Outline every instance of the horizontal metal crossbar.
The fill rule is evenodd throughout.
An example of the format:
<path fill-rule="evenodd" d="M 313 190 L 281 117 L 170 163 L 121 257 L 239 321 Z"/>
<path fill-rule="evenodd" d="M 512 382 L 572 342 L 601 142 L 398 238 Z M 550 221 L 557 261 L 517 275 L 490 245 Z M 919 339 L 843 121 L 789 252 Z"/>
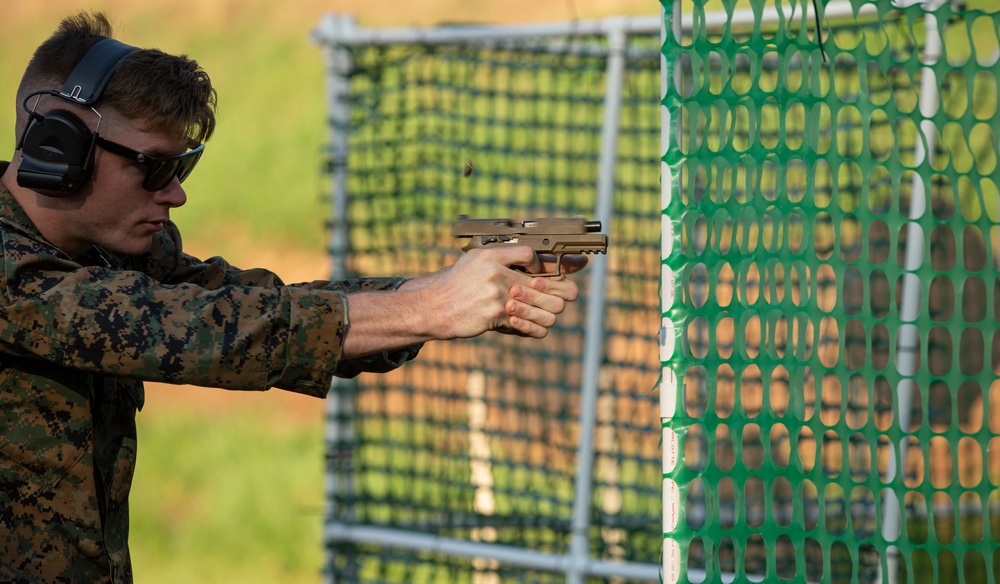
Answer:
<path fill-rule="evenodd" d="M 438 44 L 465 44 L 494 46 L 521 45 L 527 40 L 551 37 L 583 37 L 606 36 L 615 33 L 630 35 L 656 35 L 664 25 L 661 15 L 638 16 L 618 16 L 601 19 L 540 23 L 528 23 L 493 25 L 481 24 L 469 24 L 428 27 L 393 27 L 371 28 L 357 25 L 353 18 L 340 14 L 327 13 L 323 17 L 319 27 L 313 31 L 312 39 L 317 43 L 344 46 L 413 44 L 417 45 Z M 720 31 L 724 26 L 737 27 L 753 26 L 758 21 L 763 25 L 776 24 L 783 18 L 801 18 L 801 15 L 780 15 L 773 9 L 761 13 L 759 19 L 752 9 L 734 11 L 732 15 L 721 12 L 707 13 L 704 25 L 709 31 Z M 841 20 L 857 16 L 850 2 L 842 0 L 828 3 L 823 12 L 827 21 Z M 689 13 L 682 16 L 682 30 L 690 31 L 694 20 Z M 806 16 L 811 18 L 812 10 L 811 5 Z M 870 4 L 861 9 L 874 9 Z"/>
<path fill-rule="evenodd" d="M 327 544 L 338 541 L 384 545 L 404 549 L 425 551 L 470 558 L 490 558 L 502 563 L 557 573 L 567 573 L 574 564 L 574 558 L 569 555 L 543 553 L 506 545 L 453 539 L 400 529 L 332 523 L 327 523 L 324 529 L 324 537 Z M 623 577 L 635 580 L 658 581 L 660 576 L 659 565 L 624 562 L 614 562 L 588 559 L 578 568 L 586 575 L 600 577 Z"/>

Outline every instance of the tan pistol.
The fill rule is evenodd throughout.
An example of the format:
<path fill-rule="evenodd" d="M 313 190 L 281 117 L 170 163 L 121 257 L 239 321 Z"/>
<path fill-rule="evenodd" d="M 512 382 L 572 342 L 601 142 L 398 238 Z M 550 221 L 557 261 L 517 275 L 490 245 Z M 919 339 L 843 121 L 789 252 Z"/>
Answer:
<path fill-rule="evenodd" d="M 478 248 L 487 248 L 508 245 L 522 245 L 531 247 L 537 254 L 549 254 L 557 257 L 555 272 L 536 275 L 543 276 L 561 276 L 561 258 L 568 254 L 580 254 L 607 253 L 608 235 L 600 233 L 602 226 L 601 222 L 578 217 L 568 218 L 549 218 L 514 221 L 510 219 L 472 219 L 465 215 L 460 215 L 454 227 L 453 233 L 455 237 L 470 237 L 470 241 L 462 248 L 463 252 Z"/>

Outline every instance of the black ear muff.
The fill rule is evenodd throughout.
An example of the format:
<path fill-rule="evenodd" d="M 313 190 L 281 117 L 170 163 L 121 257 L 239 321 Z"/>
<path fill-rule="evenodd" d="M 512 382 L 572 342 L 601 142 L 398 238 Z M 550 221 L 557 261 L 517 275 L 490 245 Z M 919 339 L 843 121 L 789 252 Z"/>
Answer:
<path fill-rule="evenodd" d="M 61 91 L 49 90 L 38 91 L 28 95 L 23 105 L 30 118 L 18 144 L 22 154 L 17 173 L 17 185 L 51 196 L 65 196 L 77 192 L 90 177 L 93 165 L 93 154 L 100 125 L 100 116 L 93 107 L 121 60 L 137 49 L 113 39 L 106 38 L 98 42 L 84 55 L 68 77 Z M 93 132 L 77 117 L 68 111 L 58 110 L 43 114 L 35 113 L 35 107 L 28 108 L 29 98 L 43 95 L 51 95 L 81 106 L 90 106 L 98 120 L 97 127 Z"/>
<path fill-rule="evenodd" d="M 17 174 L 17 181 L 20 186 L 51 196 L 64 196 L 76 192 L 89 178 L 91 173 L 95 134 L 78 118 L 68 111 L 59 110 L 32 117 L 21 138 L 21 151 L 22 155 Z"/>

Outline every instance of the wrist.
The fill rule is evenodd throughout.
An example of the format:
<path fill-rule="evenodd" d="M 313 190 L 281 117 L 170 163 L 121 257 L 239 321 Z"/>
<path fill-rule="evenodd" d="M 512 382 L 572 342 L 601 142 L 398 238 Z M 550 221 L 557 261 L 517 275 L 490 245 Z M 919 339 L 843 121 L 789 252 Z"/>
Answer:
<path fill-rule="evenodd" d="M 433 284 L 444 270 L 439 270 L 439 271 L 404 280 L 396 289 L 397 291 L 409 293 L 424 289 Z"/>
<path fill-rule="evenodd" d="M 419 282 L 407 281 L 394 291 L 352 293 L 348 295 L 348 326 L 344 342 L 344 355 L 349 358 L 366 355 L 381 351 L 394 350 L 440 338 L 435 320 L 438 312 L 431 305 L 424 286 L 420 286 Z"/>

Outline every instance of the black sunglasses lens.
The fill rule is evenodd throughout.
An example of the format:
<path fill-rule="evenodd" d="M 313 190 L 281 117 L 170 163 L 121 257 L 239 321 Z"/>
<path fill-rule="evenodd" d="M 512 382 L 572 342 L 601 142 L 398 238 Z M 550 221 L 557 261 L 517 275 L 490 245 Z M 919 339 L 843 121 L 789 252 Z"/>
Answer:
<path fill-rule="evenodd" d="M 153 163 L 147 170 L 146 176 L 143 185 L 146 190 L 153 191 L 157 191 L 167 187 L 177 173 L 177 170 L 180 165 L 180 160 L 173 157 L 172 159 L 160 160 Z"/>
<path fill-rule="evenodd" d="M 157 191 L 166 188 L 176 176 L 181 183 L 189 176 L 200 158 L 202 151 L 191 151 L 183 155 L 164 160 L 158 160 L 149 167 L 143 185 L 147 191 Z"/>
<path fill-rule="evenodd" d="M 201 150 L 187 154 L 184 158 L 181 159 L 179 168 L 177 174 L 179 181 L 183 183 L 186 178 L 190 175 L 199 160 L 201 155 Z"/>

